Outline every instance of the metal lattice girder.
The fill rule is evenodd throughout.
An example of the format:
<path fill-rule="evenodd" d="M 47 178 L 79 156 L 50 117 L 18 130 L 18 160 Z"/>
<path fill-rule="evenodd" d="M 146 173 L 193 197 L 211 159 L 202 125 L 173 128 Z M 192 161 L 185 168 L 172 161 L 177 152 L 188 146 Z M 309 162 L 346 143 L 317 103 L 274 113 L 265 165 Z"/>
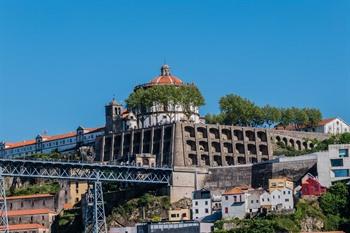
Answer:
<path fill-rule="evenodd" d="M 93 233 L 107 233 L 107 226 L 105 216 L 104 204 L 103 197 L 102 184 L 100 181 L 96 181 L 95 183 L 94 181 L 94 201 L 93 228 Z"/>
<path fill-rule="evenodd" d="M 8 223 L 7 207 L 6 202 L 6 194 L 5 189 L 4 178 L 2 175 L 2 169 L 0 166 L 0 233 L 7 233 L 9 232 Z"/>
<path fill-rule="evenodd" d="M 31 160 L 22 160 L 0 159 L 0 165 L 3 169 L 3 176 L 39 178 L 58 179 L 93 181 L 100 180 L 98 181 L 125 182 L 147 183 L 160 184 L 169 184 L 172 168 L 163 168 L 141 167 L 132 166 L 110 165 L 95 163 L 81 163 L 67 162 L 53 161 Z"/>
<path fill-rule="evenodd" d="M 83 206 L 82 205 L 83 215 L 84 229 L 84 233 L 92 233 L 93 231 L 93 225 L 94 215 L 93 217 L 94 211 L 94 198 L 93 189 L 89 183 L 89 187 L 84 197 L 84 201 L 82 202 Z"/>

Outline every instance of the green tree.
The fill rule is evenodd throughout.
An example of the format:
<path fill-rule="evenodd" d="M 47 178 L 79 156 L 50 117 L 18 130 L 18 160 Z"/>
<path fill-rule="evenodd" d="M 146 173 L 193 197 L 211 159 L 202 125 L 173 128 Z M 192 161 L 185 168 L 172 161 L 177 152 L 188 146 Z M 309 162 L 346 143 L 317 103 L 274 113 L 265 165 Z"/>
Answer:
<path fill-rule="evenodd" d="M 288 108 L 282 108 L 281 111 L 281 123 L 283 126 L 287 126 L 293 123 L 295 118 L 295 111 L 292 110 L 294 109 Z"/>
<path fill-rule="evenodd" d="M 260 110 L 262 110 L 263 118 L 264 122 L 270 127 L 275 124 L 279 123 L 281 120 L 281 113 L 280 109 L 279 109 L 275 107 L 269 106 L 271 105 L 266 105 Z"/>
<path fill-rule="evenodd" d="M 292 110 L 294 113 L 294 119 L 293 123 L 294 123 L 297 129 L 299 129 L 306 126 L 309 122 L 309 119 L 306 111 L 305 110 L 305 109 L 292 108 Z"/>
<path fill-rule="evenodd" d="M 246 99 L 234 94 L 230 94 L 225 96 L 220 99 L 220 107 L 221 111 L 224 116 L 224 124 L 230 124 L 244 126 L 252 126 L 257 124 L 261 120 L 257 120 L 257 115 L 259 114 L 258 107 L 252 102 Z"/>
<path fill-rule="evenodd" d="M 305 108 L 304 110 L 308 117 L 308 126 L 311 127 L 316 127 L 322 119 L 322 114 L 319 109 L 313 108 Z"/>
<path fill-rule="evenodd" d="M 320 201 L 320 206 L 323 211 L 326 215 L 344 215 L 342 216 L 349 214 L 349 210 L 348 208 L 350 199 L 349 196 L 349 192 L 348 188 L 344 183 L 340 182 L 338 182 L 329 189 L 325 194 L 321 196 Z"/>

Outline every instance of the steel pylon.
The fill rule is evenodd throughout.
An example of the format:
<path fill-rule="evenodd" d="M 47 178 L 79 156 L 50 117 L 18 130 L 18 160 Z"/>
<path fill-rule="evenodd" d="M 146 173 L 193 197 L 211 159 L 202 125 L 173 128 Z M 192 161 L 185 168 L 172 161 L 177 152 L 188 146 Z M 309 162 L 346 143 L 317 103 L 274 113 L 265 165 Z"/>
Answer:
<path fill-rule="evenodd" d="M 5 187 L 4 178 L 2 174 L 2 169 L 0 166 L 0 233 L 9 233 L 8 220 L 7 209 L 6 200 L 6 196 Z"/>
<path fill-rule="evenodd" d="M 105 215 L 103 195 L 102 186 L 102 182 L 98 181 L 93 182 L 93 187 L 90 185 L 88 190 L 85 196 L 85 201 L 83 210 L 84 226 L 84 233 L 107 233 L 107 227 Z"/>

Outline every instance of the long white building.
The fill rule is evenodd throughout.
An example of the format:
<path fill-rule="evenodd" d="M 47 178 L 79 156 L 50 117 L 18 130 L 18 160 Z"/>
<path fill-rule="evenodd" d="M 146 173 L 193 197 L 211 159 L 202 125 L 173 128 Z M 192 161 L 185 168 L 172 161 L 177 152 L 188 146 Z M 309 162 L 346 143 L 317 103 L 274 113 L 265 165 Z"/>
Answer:
<path fill-rule="evenodd" d="M 5 158 L 20 157 L 33 154 L 40 153 L 49 153 L 53 151 L 57 151 L 62 152 L 73 150 L 79 146 L 88 145 L 94 143 L 96 137 L 104 133 L 104 128 L 84 128 L 80 126 L 75 131 L 63 134 L 55 135 L 38 135 L 33 139 L 13 143 L 9 142 L 0 142 L 0 157 Z"/>

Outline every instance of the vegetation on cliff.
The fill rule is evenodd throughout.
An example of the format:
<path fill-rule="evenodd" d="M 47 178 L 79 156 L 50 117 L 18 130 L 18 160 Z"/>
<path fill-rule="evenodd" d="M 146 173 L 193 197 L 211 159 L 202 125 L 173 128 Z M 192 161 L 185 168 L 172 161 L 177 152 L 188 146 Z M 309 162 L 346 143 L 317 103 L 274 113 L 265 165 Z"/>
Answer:
<path fill-rule="evenodd" d="M 117 207 L 113 208 L 112 213 L 108 216 L 107 220 L 108 226 L 129 226 L 134 224 L 138 222 L 147 221 L 159 221 L 168 217 L 167 212 L 170 207 L 170 202 L 168 196 L 154 196 L 150 194 L 146 193 L 141 197 L 132 199 L 128 201 L 124 204 Z"/>
<path fill-rule="evenodd" d="M 46 193 L 54 194 L 58 193 L 60 189 L 60 186 L 58 182 L 46 182 L 48 183 L 35 184 L 31 184 L 31 185 L 18 188 L 14 188 L 12 187 L 8 190 L 7 195 L 8 196 L 17 196 L 24 195 L 43 194 L 48 194 Z"/>

